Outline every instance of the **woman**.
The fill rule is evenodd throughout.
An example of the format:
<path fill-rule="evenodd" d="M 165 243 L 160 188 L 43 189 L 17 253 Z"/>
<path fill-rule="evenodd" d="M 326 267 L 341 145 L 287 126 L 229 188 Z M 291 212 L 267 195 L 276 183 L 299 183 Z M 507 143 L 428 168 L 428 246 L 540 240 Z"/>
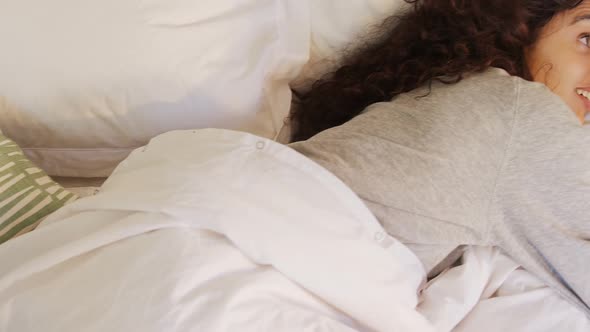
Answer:
<path fill-rule="evenodd" d="M 586 282 L 590 269 L 590 125 L 584 125 L 590 110 L 590 0 L 417 0 L 404 16 L 390 19 L 391 25 L 384 37 L 345 59 L 341 68 L 317 81 L 310 90 L 299 94 L 299 104 L 291 115 L 294 126 L 292 147 L 318 162 L 338 176 L 360 196 L 392 235 L 403 241 L 416 253 L 432 276 L 454 263 L 463 245 L 492 245 L 500 248 L 590 316 L 590 283 Z"/>

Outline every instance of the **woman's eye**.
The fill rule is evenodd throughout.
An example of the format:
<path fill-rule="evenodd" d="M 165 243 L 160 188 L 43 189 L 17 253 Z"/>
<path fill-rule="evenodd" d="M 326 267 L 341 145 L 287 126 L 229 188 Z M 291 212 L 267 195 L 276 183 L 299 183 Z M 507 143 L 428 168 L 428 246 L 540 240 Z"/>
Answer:
<path fill-rule="evenodd" d="M 579 41 L 583 43 L 586 46 L 590 48 L 590 34 L 584 34 L 579 37 Z"/>

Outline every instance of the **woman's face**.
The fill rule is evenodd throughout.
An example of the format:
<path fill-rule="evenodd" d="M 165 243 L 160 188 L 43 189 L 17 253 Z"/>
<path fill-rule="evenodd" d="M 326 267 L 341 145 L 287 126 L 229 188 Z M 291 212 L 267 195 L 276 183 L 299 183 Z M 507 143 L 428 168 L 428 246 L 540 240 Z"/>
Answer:
<path fill-rule="evenodd" d="M 575 8 L 556 15 L 542 30 L 539 38 L 536 42 L 526 53 L 526 60 L 534 81 L 544 83 L 568 105 L 575 113 L 582 123 L 590 119 L 590 0 L 585 0 Z"/>

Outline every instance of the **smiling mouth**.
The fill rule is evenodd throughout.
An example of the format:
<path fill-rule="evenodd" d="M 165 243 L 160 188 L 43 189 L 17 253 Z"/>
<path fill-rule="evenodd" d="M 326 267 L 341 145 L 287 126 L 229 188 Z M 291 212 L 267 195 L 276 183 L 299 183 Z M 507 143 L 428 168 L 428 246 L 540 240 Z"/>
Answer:
<path fill-rule="evenodd" d="M 576 93 L 582 97 L 586 109 L 585 109 L 584 113 L 580 116 L 579 114 L 580 119 L 583 123 L 584 124 L 590 124 L 590 92 L 582 89 L 576 89 Z"/>
<path fill-rule="evenodd" d="M 589 100 L 590 100 L 590 92 L 582 89 L 577 89 L 576 92 L 577 94 L 582 96 Z"/>

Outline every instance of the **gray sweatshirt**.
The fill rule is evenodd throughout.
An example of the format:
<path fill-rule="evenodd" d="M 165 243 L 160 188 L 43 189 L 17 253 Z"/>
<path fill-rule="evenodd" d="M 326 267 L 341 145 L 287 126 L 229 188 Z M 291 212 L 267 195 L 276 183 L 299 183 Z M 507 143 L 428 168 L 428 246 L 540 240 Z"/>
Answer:
<path fill-rule="evenodd" d="M 427 97 L 428 89 L 423 88 L 398 96 L 392 101 L 371 105 L 362 114 L 341 126 L 329 129 L 304 142 L 293 143 L 291 147 L 314 160 L 332 172 L 352 188 L 364 201 L 391 235 L 406 243 L 420 258 L 431 275 L 448 266 L 457 256 L 461 245 L 497 246 L 590 316 L 590 126 L 583 126 L 566 104 L 543 85 L 512 77 L 497 68 L 484 73 L 470 76 L 459 83 L 451 85 L 435 83 Z"/>

